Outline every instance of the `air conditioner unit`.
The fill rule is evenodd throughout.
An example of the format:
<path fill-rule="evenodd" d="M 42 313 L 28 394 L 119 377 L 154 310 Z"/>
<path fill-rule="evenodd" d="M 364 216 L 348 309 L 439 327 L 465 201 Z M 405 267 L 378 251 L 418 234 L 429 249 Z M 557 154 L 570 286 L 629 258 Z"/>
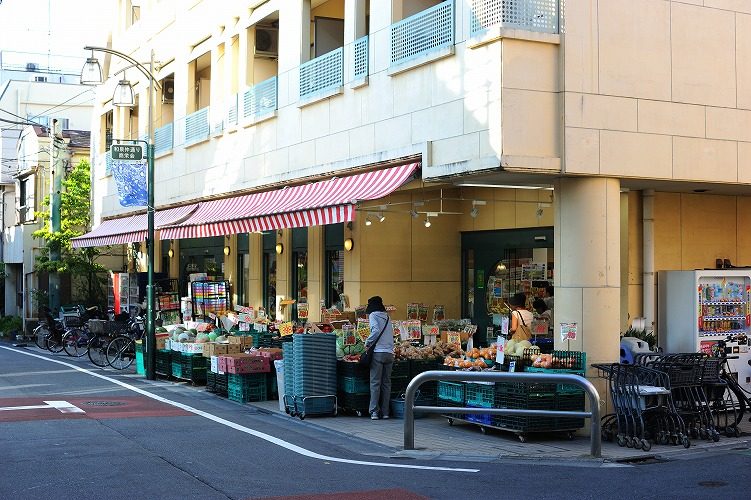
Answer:
<path fill-rule="evenodd" d="M 255 49 L 254 54 L 258 57 L 278 58 L 278 29 L 271 27 L 257 27 L 255 33 Z"/>
<path fill-rule="evenodd" d="M 174 84 L 174 78 L 165 78 L 162 82 L 162 103 L 169 104 L 174 104 L 174 91 L 175 93 Z"/>

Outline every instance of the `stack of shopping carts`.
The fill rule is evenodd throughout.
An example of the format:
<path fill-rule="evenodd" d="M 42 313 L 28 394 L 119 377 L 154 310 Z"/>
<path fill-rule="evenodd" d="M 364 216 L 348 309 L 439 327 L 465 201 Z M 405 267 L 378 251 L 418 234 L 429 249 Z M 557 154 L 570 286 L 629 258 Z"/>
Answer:
<path fill-rule="evenodd" d="M 660 444 L 681 444 L 688 449 L 690 443 L 684 422 L 674 404 L 669 377 L 663 372 L 645 366 L 620 364 L 593 364 L 599 370 L 600 376 L 607 379 L 615 413 L 604 416 L 602 423 L 602 438 L 608 441 L 616 441 L 619 445 L 646 451 L 650 450 L 653 442 Z"/>

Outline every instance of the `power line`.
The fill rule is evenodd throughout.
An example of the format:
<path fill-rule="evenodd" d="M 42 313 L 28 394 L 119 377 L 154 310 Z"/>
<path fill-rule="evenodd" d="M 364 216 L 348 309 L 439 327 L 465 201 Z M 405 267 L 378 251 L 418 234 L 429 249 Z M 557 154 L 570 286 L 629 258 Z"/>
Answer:
<path fill-rule="evenodd" d="M 49 112 L 55 109 L 60 107 L 78 97 L 87 93 L 88 92 L 92 92 L 92 88 L 88 88 L 80 93 L 70 98 L 65 101 L 45 110 L 40 113 L 30 118 L 33 119 L 39 116 L 45 115 Z M 74 107 L 72 105 L 68 107 Z"/>

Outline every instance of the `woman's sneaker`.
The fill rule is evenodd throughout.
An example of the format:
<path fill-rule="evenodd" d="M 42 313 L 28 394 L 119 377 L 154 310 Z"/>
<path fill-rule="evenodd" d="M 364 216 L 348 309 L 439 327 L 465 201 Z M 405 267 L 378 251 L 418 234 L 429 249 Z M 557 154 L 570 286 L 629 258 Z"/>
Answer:
<path fill-rule="evenodd" d="M 378 412 L 374 412 L 376 411 L 372 412 L 371 412 L 370 416 L 371 420 L 378 420 L 379 418 Z"/>
<path fill-rule="evenodd" d="M 383 414 L 382 419 L 388 419 L 391 417 L 388 415 L 384 415 Z"/>

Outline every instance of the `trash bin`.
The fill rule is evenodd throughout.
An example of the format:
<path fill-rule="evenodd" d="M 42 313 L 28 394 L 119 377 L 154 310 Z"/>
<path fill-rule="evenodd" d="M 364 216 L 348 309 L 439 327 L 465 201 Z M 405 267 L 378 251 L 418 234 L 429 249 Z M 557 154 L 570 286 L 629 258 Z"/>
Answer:
<path fill-rule="evenodd" d="M 284 360 L 274 360 L 274 366 L 276 371 L 277 383 L 277 387 L 279 402 L 279 408 L 281 412 L 285 412 L 284 393 L 285 382 L 284 375 Z"/>

